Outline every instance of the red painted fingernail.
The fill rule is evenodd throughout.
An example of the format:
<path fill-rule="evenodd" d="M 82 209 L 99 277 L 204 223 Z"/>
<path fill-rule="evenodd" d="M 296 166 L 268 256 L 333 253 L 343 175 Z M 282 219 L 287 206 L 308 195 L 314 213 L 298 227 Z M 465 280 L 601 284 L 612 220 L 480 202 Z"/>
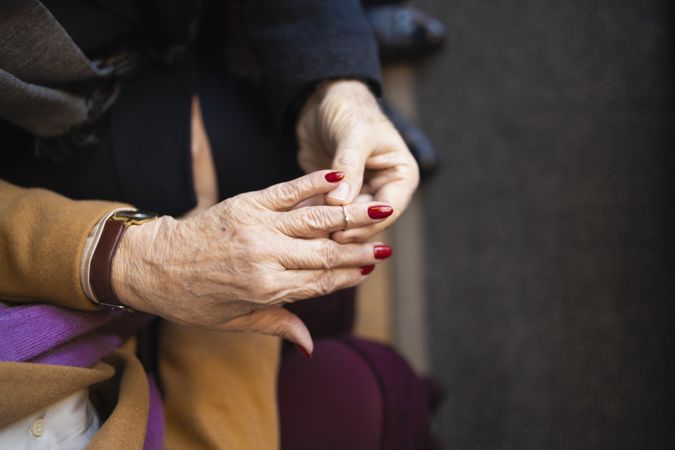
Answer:
<path fill-rule="evenodd" d="M 296 349 L 308 359 L 312 359 L 312 355 L 304 348 L 297 344 L 295 344 Z"/>
<path fill-rule="evenodd" d="M 329 182 L 334 183 L 341 181 L 344 177 L 345 174 L 343 172 L 335 171 L 334 172 L 330 172 L 325 175 L 325 179 Z"/>
<path fill-rule="evenodd" d="M 377 259 L 384 259 L 388 258 L 393 254 L 393 250 L 390 246 L 386 245 L 378 245 L 374 246 L 374 257 Z"/>
<path fill-rule="evenodd" d="M 363 275 L 367 275 L 371 273 L 374 270 L 375 266 L 373 265 L 369 265 L 365 266 L 362 266 L 361 269 L 361 274 Z"/>
<path fill-rule="evenodd" d="M 389 206 L 385 205 L 375 205 L 377 206 L 372 206 L 368 208 L 368 214 L 371 219 L 383 219 L 389 217 L 393 212 L 393 208 Z"/>

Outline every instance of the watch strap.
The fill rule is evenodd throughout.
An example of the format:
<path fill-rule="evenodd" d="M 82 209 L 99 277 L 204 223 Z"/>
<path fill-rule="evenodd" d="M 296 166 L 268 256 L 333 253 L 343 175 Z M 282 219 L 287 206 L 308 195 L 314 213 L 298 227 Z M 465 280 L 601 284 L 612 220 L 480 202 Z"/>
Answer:
<path fill-rule="evenodd" d="M 126 230 L 128 224 L 123 220 L 116 220 L 113 216 L 107 220 L 103 226 L 103 230 L 92 257 L 90 269 L 90 283 L 95 299 L 99 304 L 111 308 L 133 312 L 133 309 L 123 304 L 116 296 L 112 287 L 112 261 L 120 241 Z"/>

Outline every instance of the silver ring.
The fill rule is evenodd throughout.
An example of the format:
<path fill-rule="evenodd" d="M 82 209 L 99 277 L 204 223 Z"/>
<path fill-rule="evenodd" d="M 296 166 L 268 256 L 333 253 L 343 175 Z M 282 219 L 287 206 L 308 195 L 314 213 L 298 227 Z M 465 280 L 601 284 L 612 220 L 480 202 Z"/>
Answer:
<path fill-rule="evenodd" d="M 350 218 L 347 213 L 346 209 L 344 205 L 341 205 L 343 212 L 344 217 L 344 221 L 345 225 L 343 231 L 345 231 L 347 230 L 349 226 Z"/>

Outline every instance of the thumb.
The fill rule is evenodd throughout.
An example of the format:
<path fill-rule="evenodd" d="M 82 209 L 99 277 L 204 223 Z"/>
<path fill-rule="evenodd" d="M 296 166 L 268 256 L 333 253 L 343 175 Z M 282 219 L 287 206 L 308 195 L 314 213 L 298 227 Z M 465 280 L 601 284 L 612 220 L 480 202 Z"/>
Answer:
<path fill-rule="evenodd" d="M 360 145 L 351 145 L 349 146 L 339 146 L 335 154 L 332 164 L 331 169 L 342 172 L 345 174 L 343 179 L 334 190 L 325 195 L 327 205 L 340 205 L 352 203 L 360 193 L 363 181 L 366 160 L 367 156 L 364 152 L 357 150 Z"/>
<path fill-rule="evenodd" d="M 248 314 L 234 318 L 226 322 L 222 328 L 225 331 L 240 331 L 253 332 L 282 337 L 294 343 L 309 357 L 313 351 L 313 343 L 312 338 L 306 326 L 299 317 L 282 307 L 276 306 L 255 310 Z"/>

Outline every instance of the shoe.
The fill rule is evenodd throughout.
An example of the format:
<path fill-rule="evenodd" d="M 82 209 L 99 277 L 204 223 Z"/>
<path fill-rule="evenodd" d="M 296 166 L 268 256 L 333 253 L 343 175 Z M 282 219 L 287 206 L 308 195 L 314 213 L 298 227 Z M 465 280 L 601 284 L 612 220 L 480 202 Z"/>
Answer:
<path fill-rule="evenodd" d="M 419 166 L 421 179 L 424 180 L 428 179 L 431 174 L 436 171 L 439 165 L 439 159 L 431 143 L 422 130 L 413 122 L 405 117 L 385 102 L 381 102 L 381 106 L 384 113 L 388 117 L 399 132 Z"/>
<path fill-rule="evenodd" d="M 380 51 L 380 57 L 383 62 L 387 62 L 418 58 L 428 54 L 441 46 L 445 38 L 445 27 L 441 22 L 414 8 L 393 5 L 367 7 L 365 11 L 374 30 Z"/>

